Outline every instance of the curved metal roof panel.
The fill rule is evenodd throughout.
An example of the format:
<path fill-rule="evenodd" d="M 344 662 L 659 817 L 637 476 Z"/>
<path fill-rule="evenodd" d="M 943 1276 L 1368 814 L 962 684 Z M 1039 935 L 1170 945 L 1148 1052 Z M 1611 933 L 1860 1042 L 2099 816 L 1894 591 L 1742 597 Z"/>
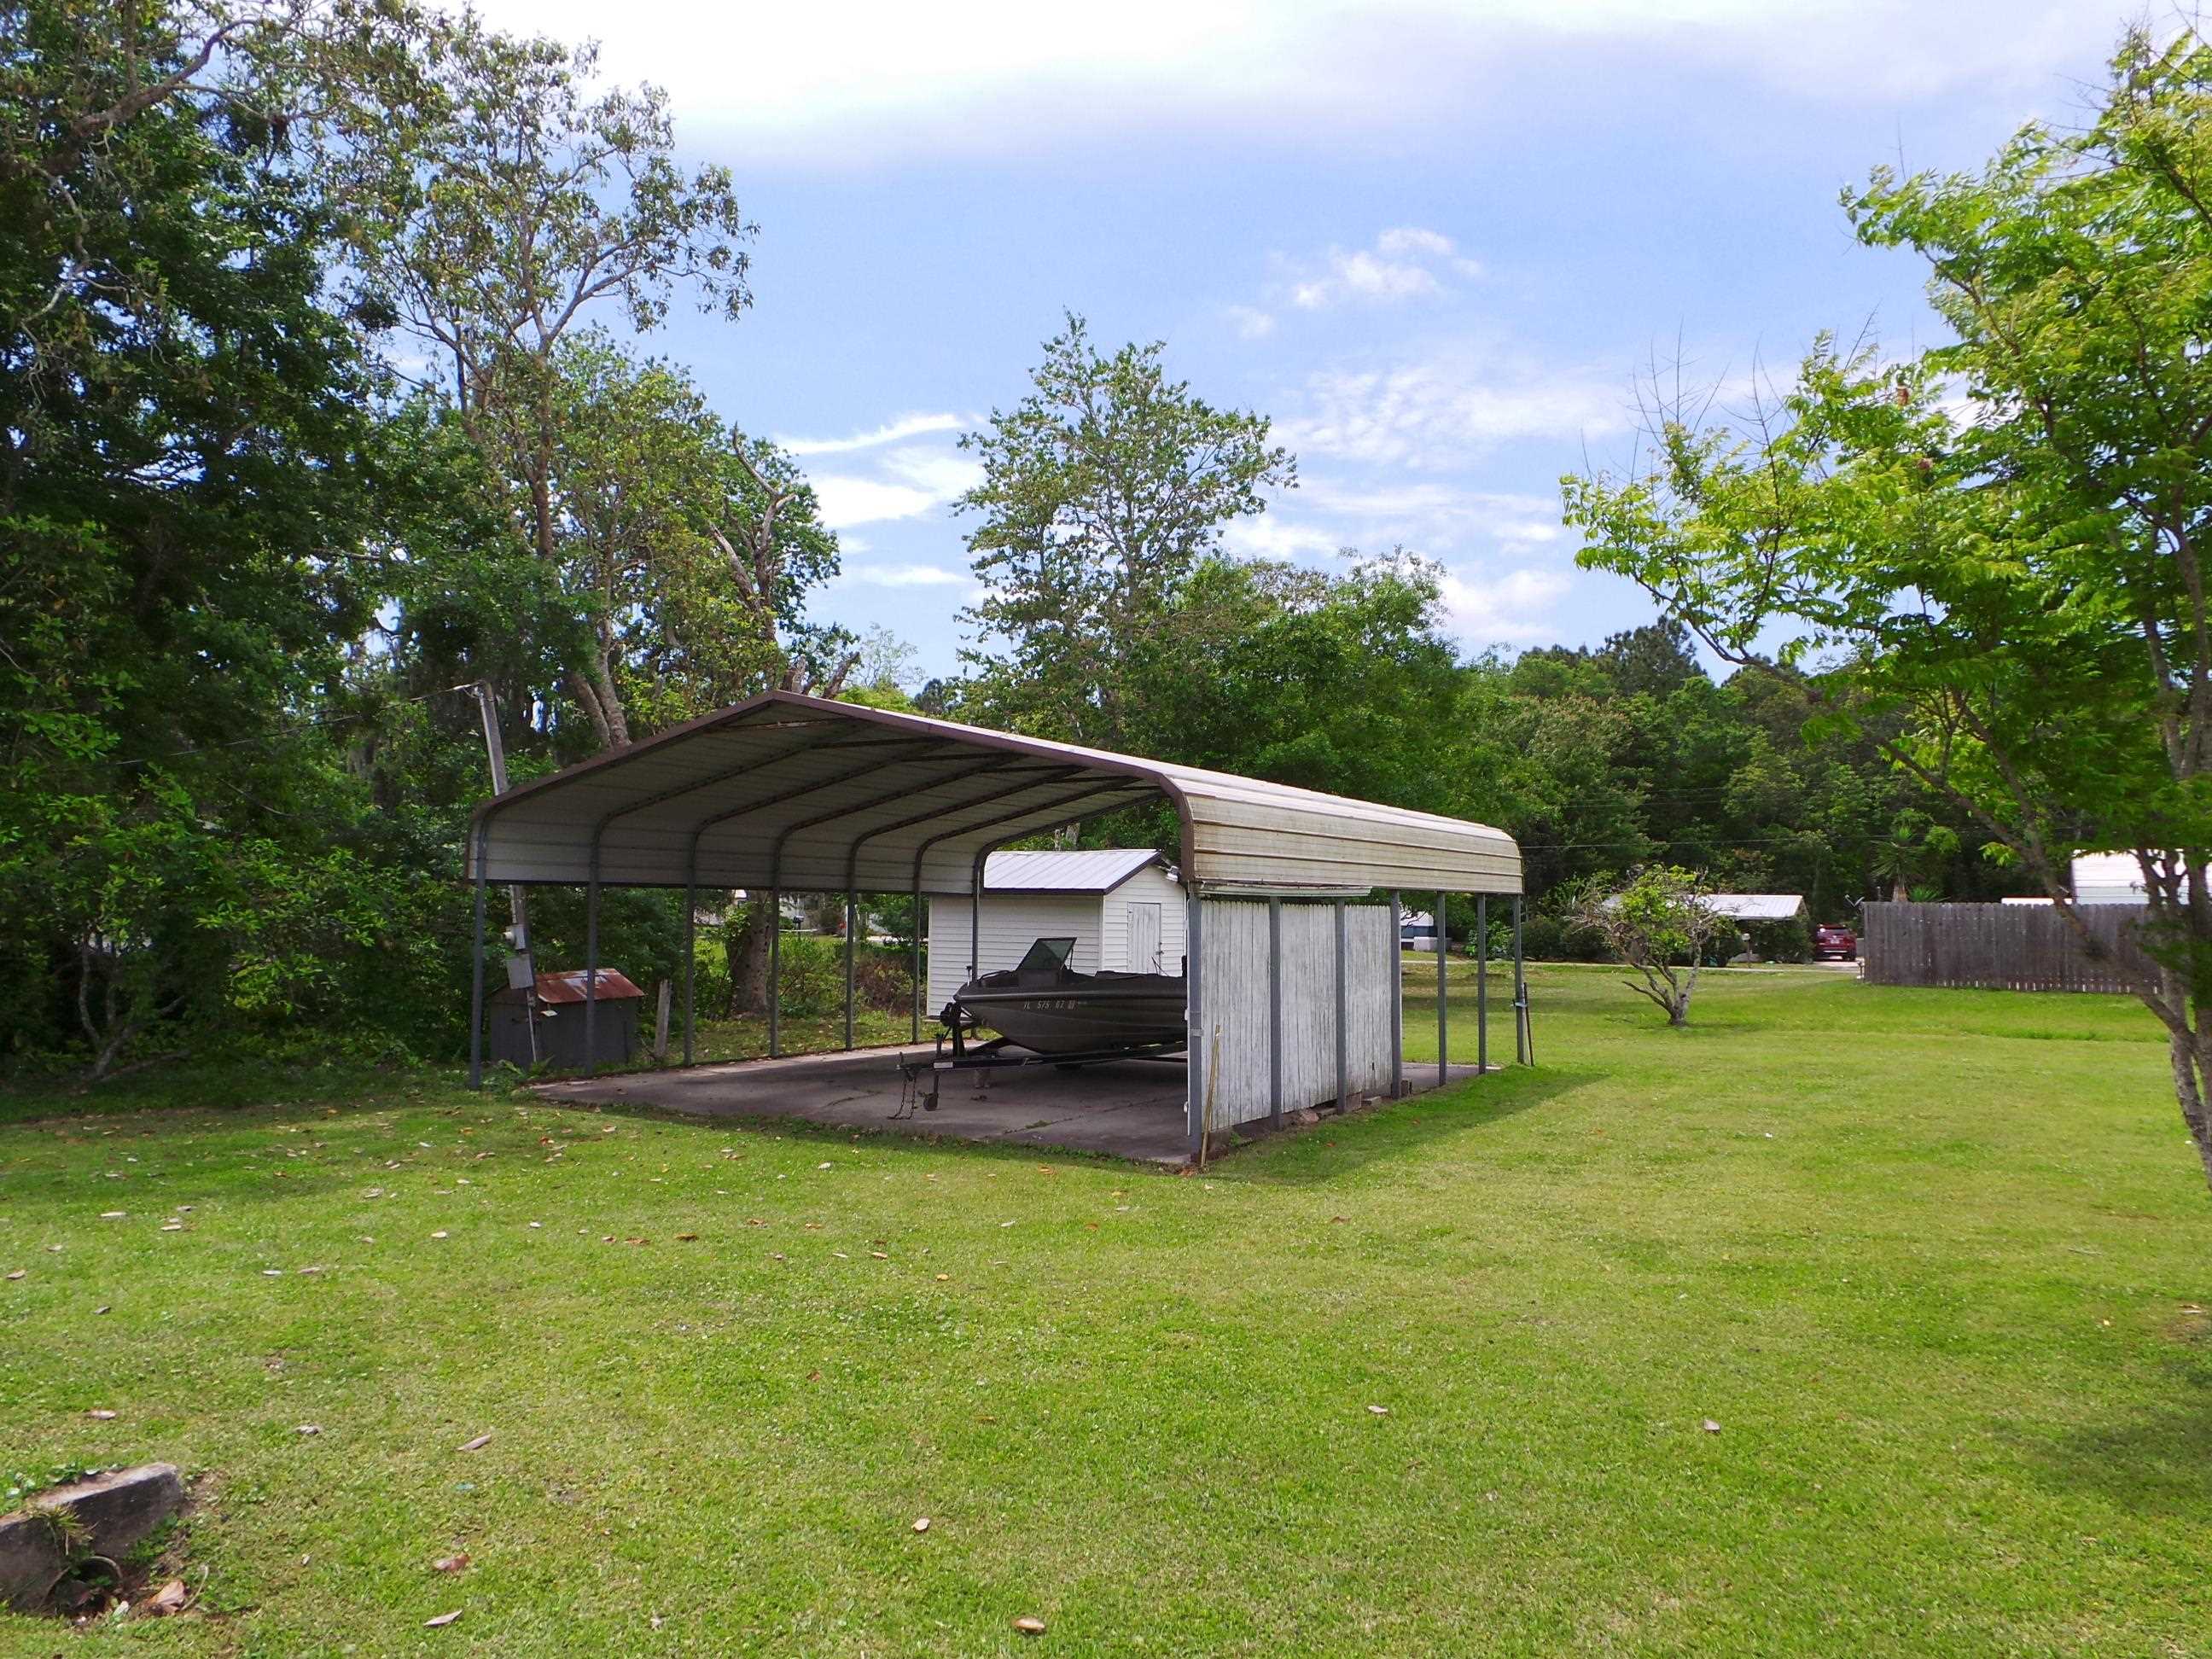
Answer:
<path fill-rule="evenodd" d="M 1182 823 L 1182 872 L 1202 888 L 1320 891 L 1390 887 L 1511 894 L 1521 890 L 1520 852 L 1510 836 L 1485 825 L 1212 771 L 787 692 L 772 692 L 510 790 L 477 809 L 470 841 L 470 871 L 494 882 L 584 882 L 595 876 L 607 884 L 878 890 L 965 887 L 976 854 L 1018 837 L 1164 795 Z"/>

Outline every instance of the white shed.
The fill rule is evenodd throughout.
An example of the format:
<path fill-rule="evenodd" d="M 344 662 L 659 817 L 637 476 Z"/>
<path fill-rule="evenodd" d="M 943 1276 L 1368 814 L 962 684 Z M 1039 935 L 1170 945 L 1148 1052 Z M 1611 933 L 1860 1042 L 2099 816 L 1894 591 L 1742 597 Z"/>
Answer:
<path fill-rule="evenodd" d="M 2071 886 L 2076 902 L 2082 905 L 2124 904 L 2141 905 L 2148 902 L 2140 865 L 2134 853 L 2087 853 L 2075 855 L 2071 863 Z"/>
<path fill-rule="evenodd" d="M 1181 973 L 1184 951 L 1186 896 L 1163 856 L 1151 849 L 994 851 L 986 859 L 980 945 L 982 972 L 1014 967 L 1038 937 L 1073 937 L 1077 942 L 1070 964 L 1075 970 Z M 965 892 L 929 895 L 928 1011 L 940 1010 L 969 978 L 969 897 Z"/>

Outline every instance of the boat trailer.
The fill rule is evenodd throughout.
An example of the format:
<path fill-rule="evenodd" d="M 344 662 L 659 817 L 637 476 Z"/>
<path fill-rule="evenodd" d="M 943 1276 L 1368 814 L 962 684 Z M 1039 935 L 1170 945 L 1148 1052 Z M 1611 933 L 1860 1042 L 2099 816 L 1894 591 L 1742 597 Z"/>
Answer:
<path fill-rule="evenodd" d="M 901 1056 L 899 1064 L 902 1084 L 900 1104 L 889 1121 L 906 1121 L 923 1111 L 936 1111 L 944 1073 L 974 1072 L 978 1095 L 987 1092 L 989 1074 L 994 1071 L 1050 1066 L 1062 1069 L 1128 1060 L 1164 1060 L 1182 1063 L 1188 1040 L 1112 1047 L 1077 1053 L 1042 1054 L 1018 1048 L 1004 1035 L 975 1044 L 967 1041 L 974 1022 L 957 1017 L 939 1031 L 933 1053 L 926 1057 Z"/>

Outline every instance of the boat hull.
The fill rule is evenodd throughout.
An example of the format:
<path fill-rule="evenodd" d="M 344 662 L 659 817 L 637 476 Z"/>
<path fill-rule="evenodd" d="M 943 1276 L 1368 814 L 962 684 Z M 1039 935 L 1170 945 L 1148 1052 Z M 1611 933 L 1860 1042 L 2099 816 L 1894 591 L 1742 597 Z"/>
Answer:
<path fill-rule="evenodd" d="M 1013 1044 L 1042 1054 L 1097 1053 L 1119 1048 L 1181 1044 L 1187 1041 L 1186 988 L 1182 978 L 1152 975 L 1082 978 L 1079 983 L 1050 987 L 992 988 L 973 981 L 955 994 L 955 1002 L 978 1024 L 1000 1033 Z"/>

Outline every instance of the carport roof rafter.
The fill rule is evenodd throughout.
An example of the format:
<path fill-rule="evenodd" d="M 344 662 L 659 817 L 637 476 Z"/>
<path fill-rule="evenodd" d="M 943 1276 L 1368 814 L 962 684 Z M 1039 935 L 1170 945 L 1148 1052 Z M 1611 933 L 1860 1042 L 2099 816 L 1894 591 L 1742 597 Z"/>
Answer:
<path fill-rule="evenodd" d="M 1224 774 L 787 692 L 771 692 L 511 790 L 479 807 L 470 839 L 470 872 L 495 883 L 581 883 L 596 878 L 609 885 L 738 887 L 903 891 L 922 856 L 925 886 L 964 890 L 979 851 L 1067 821 L 1071 784 L 1086 787 L 1085 814 L 1161 795 L 1174 806 L 1182 825 L 1180 869 L 1205 892 L 1351 893 L 1382 888 L 1509 894 L 1521 891 L 1520 852 L 1510 836 L 1488 826 Z M 1003 754 L 1048 763 L 1036 771 L 979 772 L 979 763 Z M 879 763 L 857 770 L 853 752 L 867 738 L 890 738 Z M 981 801 L 974 787 L 988 776 L 1005 785 Z M 955 827 L 988 805 L 985 820 Z"/>

